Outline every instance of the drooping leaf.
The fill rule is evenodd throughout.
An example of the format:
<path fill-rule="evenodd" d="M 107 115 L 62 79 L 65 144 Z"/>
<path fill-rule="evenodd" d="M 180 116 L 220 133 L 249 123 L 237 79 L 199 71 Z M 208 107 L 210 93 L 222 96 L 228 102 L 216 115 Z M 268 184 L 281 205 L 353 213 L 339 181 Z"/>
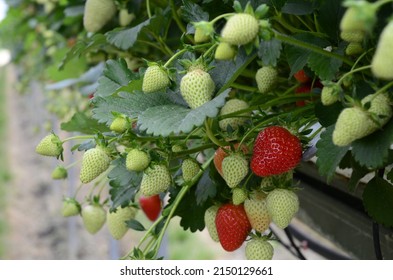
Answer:
<path fill-rule="evenodd" d="M 105 98 L 94 98 L 93 117 L 100 122 L 106 123 L 109 125 L 113 120 L 113 116 L 112 112 L 118 112 L 123 114 L 131 118 L 135 118 L 137 117 L 148 108 L 157 106 L 170 104 L 172 103 L 169 99 L 167 94 L 163 93 L 146 94 L 142 92 L 135 91 L 134 93 L 125 92 L 121 92 L 116 96 L 109 96 Z"/>
<path fill-rule="evenodd" d="M 269 65 L 276 66 L 281 53 L 282 46 L 281 41 L 278 40 L 274 38 L 268 41 L 262 40 L 260 43 L 258 52 L 258 56 L 262 61 L 263 65 Z"/>
<path fill-rule="evenodd" d="M 332 179 L 335 173 L 336 169 L 339 164 L 341 160 L 345 155 L 349 148 L 349 146 L 341 147 L 336 146 L 332 141 L 332 136 L 334 128 L 334 124 L 325 130 L 321 135 L 320 139 L 316 145 L 317 149 L 317 154 L 316 154 L 318 158 L 316 163 L 320 174 L 327 177 L 328 183 Z"/>
<path fill-rule="evenodd" d="M 392 185 L 383 179 L 378 177 L 374 177 L 366 186 L 363 193 L 363 202 L 365 209 L 369 215 L 373 218 L 373 220 L 387 227 L 393 227 L 393 185 Z"/>
<path fill-rule="evenodd" d="M 78 112 L 73 115 L 73 117 L 67 122 L 65 122 L 61 124 L 61 129 L 65 131 L 74 132 L 80 132 L 86 134 L 94 134 L 98 132 L 98 131 L 103 132 L 109 131 L 109 128 L 105 125 L 100 123 L 99 124 L 97 120 L 87 116 L 84 112 Z"/>
<path fill-rule="evenodd" d="M 134 219 L 127 221 L 126 222 L 127 227 L 137 231 L 145 231 L 146 229 L 138 220 Z"/>
<path fill-rule="evenodd" d="M 379 168 L 384 166 L 388 158 L 389 152 L 390 147 L 393 142 L 393 121 L 389 121 L 383 128 L 368 136 L 356 141 L 352 142 L 352 153 L 355 159 L 360 165 L 373 169 Z"/>
<path fill-rule="evenodd" d="M 198 205 L 203 203 L 209 198 L 215 197 L 217 190 L 216 186 L 211 179 L 209 175 L 210 175 L 210 167 L 208 167 L 204 172 L 204 173 L 200 179 L 196 187 L 195 193 L 196 197 L 196 202 Z"/>
<path fill-rule="evenodd" d="M 181 132 L 186 133 L 190 132 L 196 126 L 201 126 L 207 117 L 213 118 L 217 116 L 221 107 L 225 104 L 225 100 L 231 90 L 228 89 L 216 97 L 212 100 L 193 110 L 181 106 L 176 104 L 168 104 L 147 108 L 144 112 L 139 115 L 138 122 L 140 130 L 145 130 L 147 134 L 152 134 L 156 136 L 167 136 L 173 133 L 177 134 Z"/>
<path fill-rule="evenodd" d="M 201 6 L 188 0 L 182 1 L 183 3 L 182 7 L 181 5 L 182 18 L 188 22 L 194 22 L 205 21 L 209 20 L 209 14 L 203 10 Z"/>
<path fill-rule="evenodd" d="M 113 30 L 106 33 L 106 37 L 109 43 L 110 43 L 119 48 L 123 50 L 127 50 L 131 48 L 136 42 L 140 33 L 142 33 L 143 29 L 150 24 L 154 16 L 153 17 L 148 19 L 141 23 L 136 26 L 129 28 L 126 29 L 122 28 L 118 28 Z"/>
<path fill-rule="evenodd" d="M 196 193 L 191 188 L 184 196 L 175 211 L 175 216 L 179 216 L 181 218 L 180 223 L 184 230 L 190 229 L 191 232 L 195 232 L 198 230 L 200 231 L 204 229 L 205 226 L 204 217 L 205 210 L 212 204 L 207 202 L 200 204 L 195 203 L 196 199 Z M 181 188 L 171 188 L 170 191 L 170 198 L 168 203 L 171 205 L 178 195 Z"/>
<path fill-rule="evenodd" d="M 134 80 L 139 80 L 139 75 L 133 72 L 127 67 L 127 63 L 122 59 L 118 60 L 108 60 L 105 65 L 105 67 L 103 71 L 103 75 L 99 78 L 98 82 L 99 84 L 95 96 L 104 97 L 112 95 L 123 87 L 127 86 Z"/>
<path fill-rule="evenodd" d="M 334 42 L 338 43 L 339 39 L 339 35 L 340 29 L 339 27 L 341 19 L 346 8 L 342 4 L 342 0 L 331 0 L 329 1 L 323 1 L 319 8 L 318 19 L 318 23 L 320 27 Z"/>
<path fill-rule="evenodd" d="M 315 115 L 318 119 L 319 123 L 324 127 L 327 127 L 332 125 L 335 124 L 338 117 L 343 108 L 342 104 L 338 102 L 328 106 L 323 105 L 321 102 L 319 102 L 315 104 Z"/>
<path fill-rule="evenodd" d="M 109 193 L 111 197 L 112 204 L 110 209 L 115 209 L 119 206 L 127 206 L 130 202 L 134 201 L 136 193 L 138 192 L 143 173 L 141 172 L 131 172 L 126 169 L 125 161 L 125 157 L 120 157 L 112 162 L 113 168 L 108 175 L 110 189 Z"/>

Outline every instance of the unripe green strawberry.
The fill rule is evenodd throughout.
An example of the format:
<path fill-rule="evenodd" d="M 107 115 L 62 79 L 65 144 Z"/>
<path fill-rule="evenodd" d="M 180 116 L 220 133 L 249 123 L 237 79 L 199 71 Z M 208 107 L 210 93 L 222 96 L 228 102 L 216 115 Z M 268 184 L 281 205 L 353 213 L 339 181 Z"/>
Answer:
<path fill-rule="evenodd" d="M 229 60 L 233 59 L 236 56 L 237 50 L 235 47 L 226 42 L 220 42 L 216 49 L 215 54 L 215 59 L 218 60 Z"/>
<path fill-rule="evenodd" d="M 393 21 L 390 21 L 384 28 L 379 38 L 376 50 L 371 63 L 371 69 L 374 76 L 381 79 L 389 80 L 393 79 L 393 46 Z"/>
<path fill-rule="evenodd" d="M 247 198 L 247 193 L 245 189 L 237 187 L 232 190 L 232 201 L 234 205 L 239 205 L 243 203 Z"/>
<path fill-rule="evenodd" d="M 360 43 L 364 40 L 365 34 L 365 33 L 366 32 L 357 30 L 355 31 L 343 31 L 340 33 L 340 37 L 345 41 L 352 43 Z"/>
<path fill-rule="evenodd" d="M 39 143 L 36 147 L 35 151 L 39 154 L 45 156 L 59 157 L 62 154 L 63 150 L 62 143 L 58 136 L 56 134 L 52 133 L 44 137 Z"/>
<path fill-rule="evenodd" d="M 65 167 L 61 166 L 57 166 L 52 172 L 51 175 L 52 179 L 56 180 L 65 179 L 67 178 L 68 174 L 67 169 Z"/>
<path fill-rule="evenodd" d="M 197 27 L 195 28 L 194 39 L 195 43 L 197 44 L 206 42 L 210 40 L 210 36 L 207 34 L 205 32 L 202 28 Z"/>
<path fill-rule="evenodd" d="M 273 247 L 269 242 L 262 239 L 254 239 L 246 243 L 245 251 L 246 259 L 249 260 L 271 260 L 273 257 L 274 251 Z"/>
<path fill-rule="evenodd" d="M 96 147 L 88 150 L 85 152 L 82 158 L 82 164 L 80 172 L 80 179 L 83 184 L 89 183 L 96 178 L 105 171 L 107 170 L 110 164 L 111 160 L 107 153 L 100 147 Z"/>
<path fill-rule="evenodd" d="M 362 138 L 374 132 L 387 123 L 392 116 L 392 109 L 389 98 L 386 94 L 380 94 L 376 95 L 371 95 L 364 97 L 361 102 L 364 106 L 370 102 L 368 110 L 358 107 L 347 108 L 342 111 L 337 119 L 332 138 L 334 144 L 338 146 L 346 146 L 350 144 L 354 141 Z"/>
<path fill-rule="evenodd" d="M 259 92 L 263 93 L 264 94 L 270 92 L 274 87 L 277 81 L 278 73 L 276 69 L 274 67 L 270 66 L 264 66 L 258 70 L 255 77 L 257 85 Z"/>
<path fill-rule="evenodd" d="M 358 9 L 355 7 L 348 7 L 345 12 L 341 20 L 340 25 L 340 29 L 343 31 L 361 31 L 363 32 L 367 30 L 367 26 L 366 28 L 365 23 L 361 18 L 361 16 Z"/>
<path fill-rule="evenodd" d="M 206 210 L 204 216 L 205 225 L 207 229 L 209 234 L 213 241 L 218 242 L 219 242 L 219 240 L 215 222 L 216 217 L 219 206 L 215 205 L 213 205 Z"/>
<path fill-rule="evenodd" d="M 321 92 L 321 100 L 322 104 L 326 106 L 334 104 L 338 99 L 340 90 L 340 86 L 335 83 L 331 82 L 325 82 Z"/>
<path fill-rule="evenodd" d="M 173 145 L 171 149 L 173 153 L 174 152 L 175 153 L 180 152 L 186 150 L 186 149 L 187 148 L 182 145 L 176 144 L 174 145 Z"/>
<path fill-rule="evenodd" d="M 126 168 L 130 171 L 142 171 L 146 169 L 149 166 L 150 162 L 150 156 L 145 152 L 138 149 L 133 149 L 128 152 L 128 153 L 126 157 Z"/>
<path fill-rule="evenodd" d="M 219 125 L 222 131 L 227 131 L 228 126 L 229 126 L 234 130 L 238 129 L 240 125 L 241 127 L 247 121 L 247 117 L 251 114 L 247 112 L 240 114 L 239 117 L 235 117 L 225 118 L 219 121 Z M 221 116 L 237 112 L 238 111 L 243 110 L 249 108 L 249 105 L 245 101 L 237 99 L 232 99 L 228 101 L 227 101 L 225 105 L 221 108 L 219 115 L 220 116 Z"/>
<path fill-rule="evenodd" d="M 98 232 L 103 226 L 105 224 L 106 218 L 106 212 L 102 206 L 102 205 L 95 203 L 94 204 L 90 204 L 84 207 L 83 208 L 81 213 L 83 222 L 85 228 L 89 233 L 94 234 Z"/>
<path fill-rule="evenodd" d="M 63 217 L 66 217 L 75 216 L 79 214 L 81 210 L 81 206 L 79 202 L 76 200 L 72 198 L 64 198 L 63 201 L 61 212 Z"/>
<path fill-rule="evenodd" d="M 197 175 L 200 170 L 200 167 L 197 161 L 196 160 L 191 158 L 186 158 L 182 163 L 182 167 L 181 165 L 182 170 L 183 178 L 186 182 L 191 180 Z"/>
<path fill-rule="evenodd" d="M 258 34 L 259 28 L 259 24 L 257 19 L 253 16 L 249 14 L 245 13 L 239 13 L 230 17 L 227 21 L 223 29 L 222 28 L 221 36 L 224 41 L 234 46 L 247 44 L 251 42 L 255 39 Z"/>
<path fill-rule="evenodd" d="M 226 182 L 230 188 L 233 188 L 239 185 L 241 181 L 245 178 L 248 173 L 249 170 L 247 161 L 242 155 L 238 154 L 231 154 L 223 159 L 222 163 L 222 167 L 223 177 Z"/>
<path fill-rule="evenodd" d="M 345 51 L 346 55 L 352 56 L 353 55 L 357 55 L 363 53 L 364 50 L 362 45 L 359 43 L 352 42 L 346 47 Z"/>
<path fill-rule="evenodd" d="M 146 93 L 151 93 L 159 91 L 164 89 L 169 86 L 170 82 L 168 75 L 164 69 L 157 65 L 153 65 L 148 67 L 144 75 L 142 87 L 142 90 Z"/>
<path fill-rule="evenodd" d="M 196 69 L 189 72 L 181 79 L 180 86 L 180 90 L 181 94 L 186 102 L 190 107 L 192 109 L 199 107 L 212 99 L 213 94 L 215 89 L 215 84 L 210 75 L 210 74 L 201 69 Z"/>
<path fill-rule="evenodd" d="M 126 233 L 128 229 L 126 222 L 132 219 L 134 219 L 137 213 L 137 209 L 133 207 L 129 206 L 127 207 L 122 208 L 120 207 L 116 208 L 116 211 L 110 212 L 108 209 L 107 216 L 107 225 L 110 233 L 114 239 L 118 240 L 122 238 Z"/>
<path fill-rule="evenodd" d="M 93 33 L 98 31 L 102 28 L 112 19 L 115 14 L 117 10 L 116 6 L 113 0 L 87 0 L 85 4 L 83 22 L 85 29 L 89 32 L 93 32 Z"/>
<path fill-rule="evenodd" d="M 119 22 L 120 26 L 124 26 L 122 27 L 129 25 L 135 17 L 136 16 L 132 13 L 128 13 L 128 10 L 124 8 L 120 10 L 119 15 Z"/>
<path fill-rule="evenodd" d="M 171 184 L 171 176 L 167 166 L 163 164 L 158 164 L 151 167 L 148 167 L 143 175 L 140 187 L 140 191 L 143 196 L 152 196 L 158 194 L 167 190 Z"/>
<path fill-rule="evenodd" d="M 273 175 L 264 177 L 263 176 L 261 181 L 260 188 L 263 191 L 270 191 L 276 188 L 278 188 L 287 185 L 292 185 L 293 177 L 293 172 L 291 169 L 290 171 L 277 175 Z"/>
<path fill-rule="evenodd" d="M 244 204 L 244 208 L 246 212 L 248 218 L 253 229 L 262 233 L 268 229 L 271 222 L 271 218 L 268 212 L 267 208 L 266 195 L 263 193 L 253 193 L 251 197 L 245 200 Z"/>
<path fill-rule="evenodd" d="M 276 189 L 270 192 L 269 192 L 267 196 L 266 201 L 267 210 L 271 218 L 272 222 L 282 229 L 286 228 L 289 224 L 299 209 L 299 201 L 298 197 L 295 192 L 285 189 Z"/>
<path fill-rule="evenodd" d="M 129 124 L 126 118 L 122 116 L 117 116 L 113 121 L 110 126 L 110 130 L 115 131 L 113 132 L 121 133 L 125 132 L 129 127 Z"/>

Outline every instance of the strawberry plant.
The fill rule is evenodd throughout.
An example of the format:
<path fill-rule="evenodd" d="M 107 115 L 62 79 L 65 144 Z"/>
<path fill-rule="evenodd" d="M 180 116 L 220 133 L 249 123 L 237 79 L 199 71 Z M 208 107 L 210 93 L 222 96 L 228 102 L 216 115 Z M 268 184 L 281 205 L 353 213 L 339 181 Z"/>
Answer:
<path fill-rule="evenodd" d="M 62 140 L 54 132 L 37 144 L 37 153 L 62 159 L 64 142 L 78 141 L 71 151 L 83 155 L 82 162 L 75 162 L 72 166 L 79 167 L 81 184 L 102 186 L 98 191 L 92 186 L 81 213 L 89 232 L 97 232 L 106 220 L 106 210 L 115 213 L 131 207 L 144 208 L 142 197 L 164 197 L 161 214 L 152 219 L 150 225 L 143 225 L 130 215 L 111 222 L 121 226 L 114 238 L 121 238 L 126 228 L 145 232 L 139 243 L 130 249 L 124 259 L 156 259 L 164 235 L 173 217 L 179 217 L 181 228 L 195 232 L 207 228 L 213 240 L 220 242 L 224 250 L 235 251 L 245 244 L 247 259 L 271 259 L 273 255 L 269 227 L 271 223 L 285 229 L 301 207 L 297 196 L 302 192 L 292 179 L 297 167 L 314 155 L 317 171 L 330 183 L 335 176 L 338 167 L 352 168 L 347 190 L 355 191 L 362 178 L 372 175 L 362 191 L 363 207 L 374 222 L 393 228 L 393 172 L 389 166 L 393 163 L 392 76 L 392 0 L 364 1 L 228 1 L 154 0 L 138 1 L 116 0 L 95 1 L 69 0 L 42 4 L 24 0 L 12 7 L 0 30 L 4 45 L 13 50 L 14 61 L 19 62 L 22 74 L 19 88 L 27 88 L 27 78 L 49 83 L 48 100 L 55 100 L 67 90 L 85 101 L 70 102 L 64 110 L 53 110 L 61 121 L 61 129 L 77 135 Z M 93 196 L 106 197 L 101 204 L 91 200 Z M 73 209 L 67 216 L 77 213 L 79 207 L 72 205 Z M 60 65 L 61 71 L 55 71 L 54 65 Z"/>

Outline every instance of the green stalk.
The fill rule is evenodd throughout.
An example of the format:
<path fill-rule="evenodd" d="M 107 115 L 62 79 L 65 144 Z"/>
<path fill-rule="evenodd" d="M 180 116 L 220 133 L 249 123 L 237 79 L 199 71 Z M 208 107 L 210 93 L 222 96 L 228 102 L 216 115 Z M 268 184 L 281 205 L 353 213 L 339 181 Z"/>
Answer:
<path fill-rule="evenodd" d="M 351 66 L 353 65 L 353 62 L 347 58 L 343 56 L 336 53 L 327 51 L 321 48 L 316 46 L 296 39 L 289 36 L 280 34 L 276 32 L 275 37 L 279 40 L 285 43 L 298 47 L 306 49 L 311 51 L 328 57 L 337 59 L 341 60 L 348 65 Z"/>

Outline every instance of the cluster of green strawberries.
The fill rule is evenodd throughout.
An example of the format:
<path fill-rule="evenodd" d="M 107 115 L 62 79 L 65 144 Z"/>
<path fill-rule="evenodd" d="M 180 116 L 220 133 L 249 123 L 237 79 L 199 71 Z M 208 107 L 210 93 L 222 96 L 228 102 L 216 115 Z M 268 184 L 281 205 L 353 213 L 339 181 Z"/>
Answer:
<path fill-rule="evenodd" d="M 246 144 L 235 137 L 227 147 L 218 145 L 214 158 L 214 166 L 224 180 L 232 195 L 228 201 L 215 204 L 205 211 L 205 224 L 212 239 L 220 243 L 224 250 L 229 251 L 237 250 L 246 242 L 245 250 L 247 259 L 273 259 L 273 247 L 270 242 L 271 234 L 265 234 L 272 222 L 282 230 L 287 227 L 299 209 L 299 201 L 293 181 L 293 169 L 301 162 L 303 148 L 299 137 L 296 132 L 281 125 L 268 124 L 259 131 L 252 143 Z M 197 45 L 213 39 L 218 42 L 212 49 L 215 60 L 231 60 L 235 58 L 240 47 L 247 49 L 253 48 L 257 45 L 260 38 L 269 38 L 274 35 L 267 20 L 262 19 L 267 12 L 267 5 L 262 5 L 254 11 L 248 4 L 243 11 L 236 2 L 234 6 L 236 12 L 218 17 L 211 21 L 194 23 L 195 31 L 194 40 Z M 350 106 L 342 111 L 338 118 L 333 135 L 333 142 L 338 146 L 345 146 L 372 133 L 384 125 L 393 116 L 389 97 L 384 88 L 366 97 L 360 101 L 350 100 Z M 173 183 L 174 172 L 170 170 L 167 162 L 152 160 L 151 151 L 138 148 L 126 149 L 126 167 L 129 171 L 142 172 L 143 176 L 140 184 L 139 193 L 141 197 L 156 198 L 165 193 Z M 122 238 L 127 229 L 126 222 L 135 217 L 136 210 L 135 206 L 120 208 L 111 213 L 106 213 L 101 204 L 93 199 L 83 210 L 74 199 L 67 199 L 65 203 L 65 216 L 81 214 L 87 229 L 94 234 L 106 220 L 116 239 Z M 187 73 L 182 76 L 180 82 L 180 94 L 190 109 L 196 109 L 208 102 L 214 97 L 216 85 L 209 73 L 209 69 L 202 60 L 187 64 Z M 357 55 L 363 41 L 372 29 L 372 23 L 367 16 L 372 10 L 374 19 L 377 5 L 362 1 L 363 5 L 354 4 L 348 8 L 341 25 L 341 37 L 348 42 L 347 55 Z M 97 146 L 86 151 L 83 156 L 80 174 L 80 179 L 83 184 L 89 183 L 107 171 L 116 155 L 110 147 L 97 143 Z M 391 51 L 393 44 L 393 26 L 390 22 L 382 33 L 370 68 L 376 78 L 393 80 L 393 56 Z M 221 109 L 219 115 L 219 126 L 222 131 L 236 130 L 245 125 L 252 116 L 246 101 L 231 97 Z M 142 91 L 147 94 L 163 91 L 172 84 L 171 70 L 167 67 L 182 50 L 164 65 L 154 62 L 149 62 L 143 78 Z M 348 82 L 345 74 L 337 81 L 321 81 L 322 87 L 321 99 L 323 104 L 328 106 L 344 98 L 342 93 Z M 273 65 L 265 65 L 256 72 L 255 79 L 259 92 L 263 94 L 270 92 L 277 83 L 279 73 Z M 48 156 L 61 157 L 63 151 L 62 142 L 54 133 L 43 139 L 37 146 L 37 153 Z M 187 157 L 181 162 L 181 173 L 185 183 L 192 182 L 201 171 L 203 160 Z M 114 133 L 123 134 L 133 128 L 133 122 L 126 116 L 118 115 L 109 127 Z M 251 189 L 245 187 L 245 181 L 251 173 L 261 179 L 260 186 L 256 186 Z M 90 15 L 85 13 L 85 28 L 91 32 L 95 32 L 102 27 L 93 25 L 89 20 Z M 215 21 L 225 17 L 226 22 L 219 35 L 214 30 Z M 296 78 L 299 82 L 308 80 L 304 72 L 298 72 Z M 66 169 L 60 168 L 60 173 L 53 177 L 62 178 L 66 177 Z M 185 148 L 172 145 L 172 152 L 178 152 Z M 92 222 L 100 221 L 99 225 L 91 226 Z M 86 2 L 86 10 L 93 0 Z M 357 68 L 351 74 L 365 69 Z"/>

